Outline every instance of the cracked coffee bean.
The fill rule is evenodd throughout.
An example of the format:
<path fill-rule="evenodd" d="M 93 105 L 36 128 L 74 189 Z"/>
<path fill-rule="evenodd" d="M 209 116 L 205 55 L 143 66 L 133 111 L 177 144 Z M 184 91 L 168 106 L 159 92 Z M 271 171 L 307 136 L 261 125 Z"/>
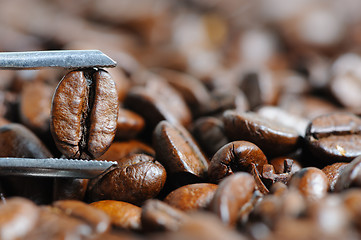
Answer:
<path fill-rule="evenodd" d="M 337 162 L 349 162 L 361 154 L 361 119 L 355 115 L 350 113 L 332 113 L 317 117 L 310 122 L 306 132 L 306 137 L 307 145 L 316 162 L 315 165 L 328 165 Z"/>
<path fill-rule="evenodd" d="M 261 173 L 264 164 L 267 164 L 267 160 L 261 149 L 254 144 L 250 142 L 244 141 L 235 141 L 227 144 L 217 151 L 217 153 L 213 157 L 209 166 L 208 173 L 209 179 L 213 182 L 218 182 L 225 177 L 239 171 L 252 172 L 252 164 L 254 164 L 257 169 L 257 172 Z"/>
<path fill-rule="evenodd" d="M 59 84 L 53 97 L 51 120 L 51 131 L 58 149 L 68 158 L 78 158 L 93 159 L 102 155 L 110 145 L 114 138 L 116 129 L 118 112 L 118 100 L 115 85 L 111 77 L 106 71 L 102 70 L 89 69 L 80 71 L 73 71 L 67 74 Z"/>

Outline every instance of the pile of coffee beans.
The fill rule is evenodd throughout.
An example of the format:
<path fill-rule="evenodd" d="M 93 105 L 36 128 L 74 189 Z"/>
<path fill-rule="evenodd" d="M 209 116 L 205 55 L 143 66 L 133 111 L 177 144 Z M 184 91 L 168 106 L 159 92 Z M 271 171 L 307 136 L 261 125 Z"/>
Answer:
<path fill-rule="evenodd" d="M 361 14 L 361 1 L 253 0 L 184 0 L 138 0 L 84 0 L 76 3 L 66 0 L 4 0 L 0 8 L 0 51 L 14 51 L 68 49 L 99 49 L 118 62 L 117 67 L 106 69 L 51 69 L 12 71 L 0 71 L 0 157 L 86 159 L 114 161 L 118 163 L 94 179 L 0 176 L 0 239 L 127 239 L 131 240 L 152 239 L 251 240 L 310 239 L 361 239 Z"/>

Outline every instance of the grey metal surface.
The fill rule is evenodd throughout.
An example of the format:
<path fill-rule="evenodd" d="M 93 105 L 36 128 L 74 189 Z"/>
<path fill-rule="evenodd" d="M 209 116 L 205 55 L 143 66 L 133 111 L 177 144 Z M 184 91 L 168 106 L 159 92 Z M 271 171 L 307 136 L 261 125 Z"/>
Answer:
<path fill-rule="evenodd" d="M 109 67 L 115 67 L 117 63 L 99 50 L 57 50 L 55 51 L 40 51 L 18 52 L 0 52 L 0 69 L 12 69 L 16 70 L 25 69 L 37 69 L 46 67 L 73 68 Z"/>
<path fill-rule="evenodd" d="M 108 161 L 86 160 L 65 159 L 57 158 L 38 159 L 26 158 L 0 158 L 0 176 L 4 176 L 8 175 L 13 176 L 28 176 L 51 177 L 58 177 L 81 178 L 93 178 L 99 175 L 111 167 L 117 164 L 117 162 Z"/>

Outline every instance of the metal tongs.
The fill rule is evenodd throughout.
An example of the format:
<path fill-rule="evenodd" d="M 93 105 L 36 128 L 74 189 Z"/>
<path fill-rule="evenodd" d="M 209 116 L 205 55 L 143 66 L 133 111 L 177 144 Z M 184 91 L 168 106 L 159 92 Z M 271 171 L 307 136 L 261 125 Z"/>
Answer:
<path fill-rule="evenodd" d="M 0 52 L 0 69 L 13 70 L 38 69 L 47 67 L 56 68 L 65 68 L 69 69 L 80 68 L 115 67 L 117 63 L 99 50 L 63 50 L 61 51 L 43 51 L 21 52 Z M 118 163 L 110 161 L 86 160 L 48 158 L 44 159 L 30 158 L 17 158 L 9 157 L 7 158 L 0 158 L 0 175 L 23 176 L 57 177 L 80 178 L 94 178 Z"/>

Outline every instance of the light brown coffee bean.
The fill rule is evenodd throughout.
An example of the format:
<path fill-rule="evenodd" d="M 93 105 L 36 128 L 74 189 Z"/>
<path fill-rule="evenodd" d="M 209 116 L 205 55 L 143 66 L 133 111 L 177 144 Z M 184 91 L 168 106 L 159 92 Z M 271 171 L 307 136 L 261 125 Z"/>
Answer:
<path fill-rule="evenodd" d="M 51 125 L 51 131 L 58 148 L 67 158 L 96 158 L 103 154 L 111 144 L 115 135 L 117 118 L 119 105 L 115 85 L 110 75 L 104 70 L 89 70 L 80 71 L 72 71 L 65 76 L 59 84 L 54 95 L 52 104 Z"/>

